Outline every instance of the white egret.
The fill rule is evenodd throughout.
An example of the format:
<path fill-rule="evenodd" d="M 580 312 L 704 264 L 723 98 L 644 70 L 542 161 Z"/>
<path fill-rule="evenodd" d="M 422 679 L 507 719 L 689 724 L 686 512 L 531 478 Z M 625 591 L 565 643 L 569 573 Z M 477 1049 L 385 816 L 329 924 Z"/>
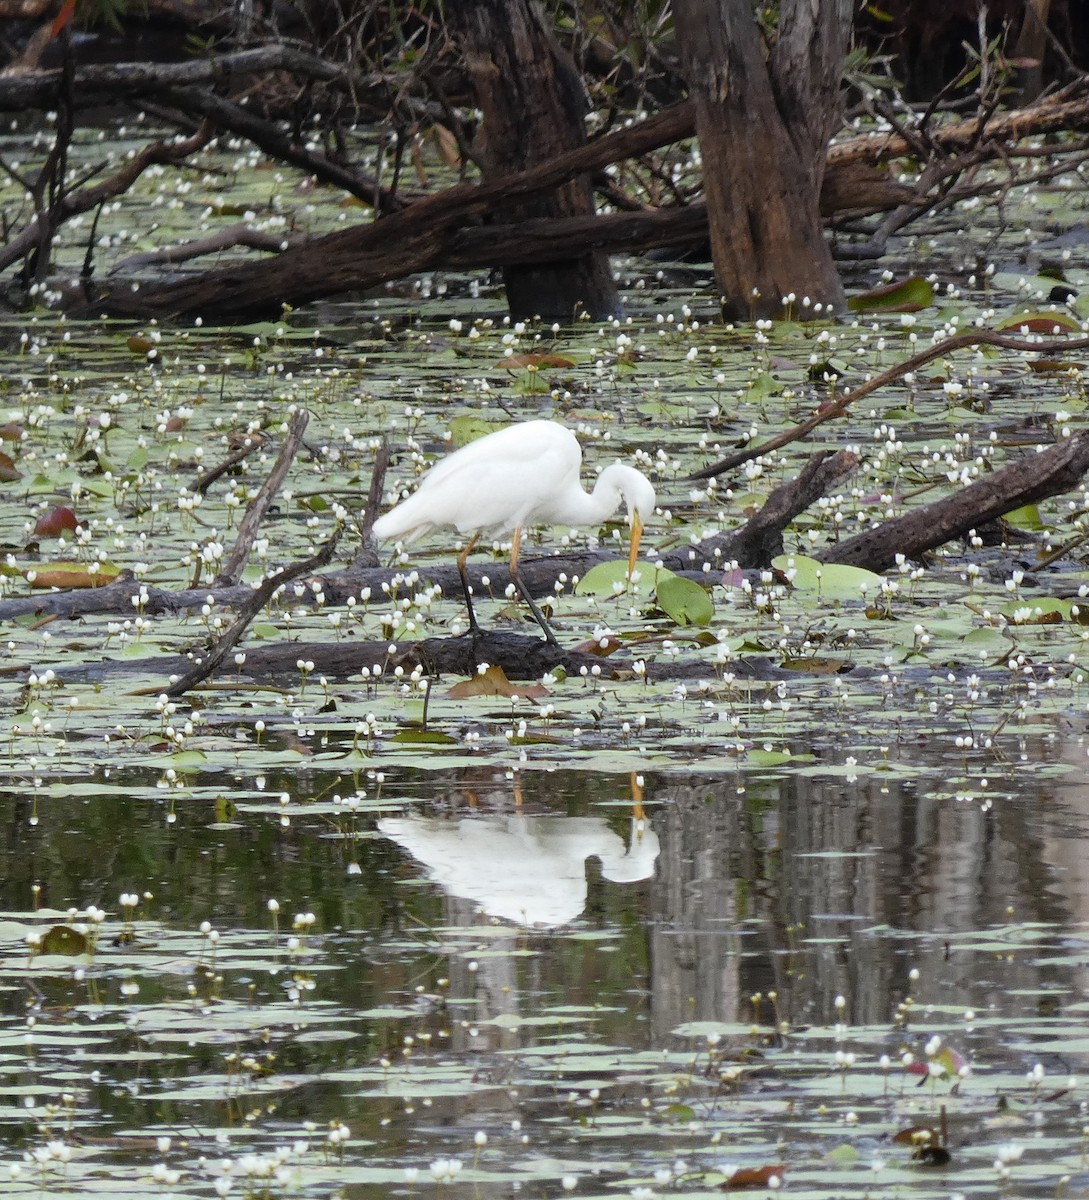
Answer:
<path fill-rule="evenodd" d="M 506 427 L 463 446 L 431 468 L 415 492 L 375 522 L 372 530 L 379 541 L 398 539 L 409 542 L 438 528 L 450 527 L 471 537 L 456 559 L 473 631 L 478 631 L 466 573 L 466 560 L 482 536 L 512 535 L 510 576 L 551 644 L 557 644 L 553 633 L 522 579 L 518 561 L 523 528 L 538 525 L 594 525 L 606 520 L 624 502 L 631 531 L 629 576 L 634 568 L 644 521 L 653 513 L 656 501 L 654 487 L 641 472 L 617 462 L 602 470 L 591 494 L 580 486 L 581 448 L 572 431 L 553 421 L 535 420 Z"/>

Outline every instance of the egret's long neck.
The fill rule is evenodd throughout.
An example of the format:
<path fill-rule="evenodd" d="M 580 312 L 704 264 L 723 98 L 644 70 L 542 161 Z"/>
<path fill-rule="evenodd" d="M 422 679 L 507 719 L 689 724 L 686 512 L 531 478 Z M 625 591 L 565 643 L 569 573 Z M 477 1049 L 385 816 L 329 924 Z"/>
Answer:
<path fill-rule="evenodd" d="M 614 513 L 621 503 L 621 492 L 606 470 L 598 479 L 592 492 L 588 493 L 581 488 L 564 495 L 562 505 L 558 505 L 552 515 L 555 524 L 592 525 L 601 523 Z"/>

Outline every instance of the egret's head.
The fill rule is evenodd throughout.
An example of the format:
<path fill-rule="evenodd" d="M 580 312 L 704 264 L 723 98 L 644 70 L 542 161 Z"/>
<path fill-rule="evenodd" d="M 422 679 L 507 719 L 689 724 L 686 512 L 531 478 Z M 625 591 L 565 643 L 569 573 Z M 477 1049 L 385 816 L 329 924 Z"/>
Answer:
<path fill-rule="evenodd" d="M 634 570 L 644 525 L 654 512 L 656 505 L 656 496 L 654 488 L 648 479 L 640 472 L 630 467 L 617 463 L 605 468 L 600 478 L 616 488 L 627 509 L 627 517 L 631 530 L 631 545 L 629 555 L 629 577 Z"/>

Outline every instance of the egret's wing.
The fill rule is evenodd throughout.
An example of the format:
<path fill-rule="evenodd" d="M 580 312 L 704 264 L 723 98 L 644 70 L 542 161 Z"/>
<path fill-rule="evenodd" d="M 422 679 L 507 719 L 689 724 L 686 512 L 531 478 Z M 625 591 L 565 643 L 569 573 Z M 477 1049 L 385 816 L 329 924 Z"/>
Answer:
<path fill-rule="evenodd" d="M 415 537 L 437 527 L 451 526 L 462 532 L 503 533 L 547 515 L 559 496 L 578 486 L 581 452 L 573 433 L 551 422 L 537 421 L 511 426 L 471 443 L 436 464 L 424 477 L 417 491 L 374 525 L 376 536 L 383 538 L 400 536 Z"/>

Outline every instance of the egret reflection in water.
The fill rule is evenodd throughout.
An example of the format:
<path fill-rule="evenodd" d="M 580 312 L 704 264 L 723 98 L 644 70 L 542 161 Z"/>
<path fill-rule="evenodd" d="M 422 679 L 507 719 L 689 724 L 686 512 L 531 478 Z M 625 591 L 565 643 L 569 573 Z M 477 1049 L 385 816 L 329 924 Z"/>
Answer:
<path fill-rule="evenodd" d="M 485 914 L 530 927 L 547 928 L 566 924 L 580 917 L 587 899 L 586 859 L 598 858 L 604 878 L 617 883 L 635 882 L 651 877 L 660 849 L 659 839 L 642 815 L 641 805 L 632 818 L 628 844 L 599 817 L 568 817 L 553 815 L 528 815 L 520 811 L 449 818 L 414 815 L 379 820 L 377 830 L 403 848 L 426 869 L 427 877 L 453 896 L 475 902 Z"/>

